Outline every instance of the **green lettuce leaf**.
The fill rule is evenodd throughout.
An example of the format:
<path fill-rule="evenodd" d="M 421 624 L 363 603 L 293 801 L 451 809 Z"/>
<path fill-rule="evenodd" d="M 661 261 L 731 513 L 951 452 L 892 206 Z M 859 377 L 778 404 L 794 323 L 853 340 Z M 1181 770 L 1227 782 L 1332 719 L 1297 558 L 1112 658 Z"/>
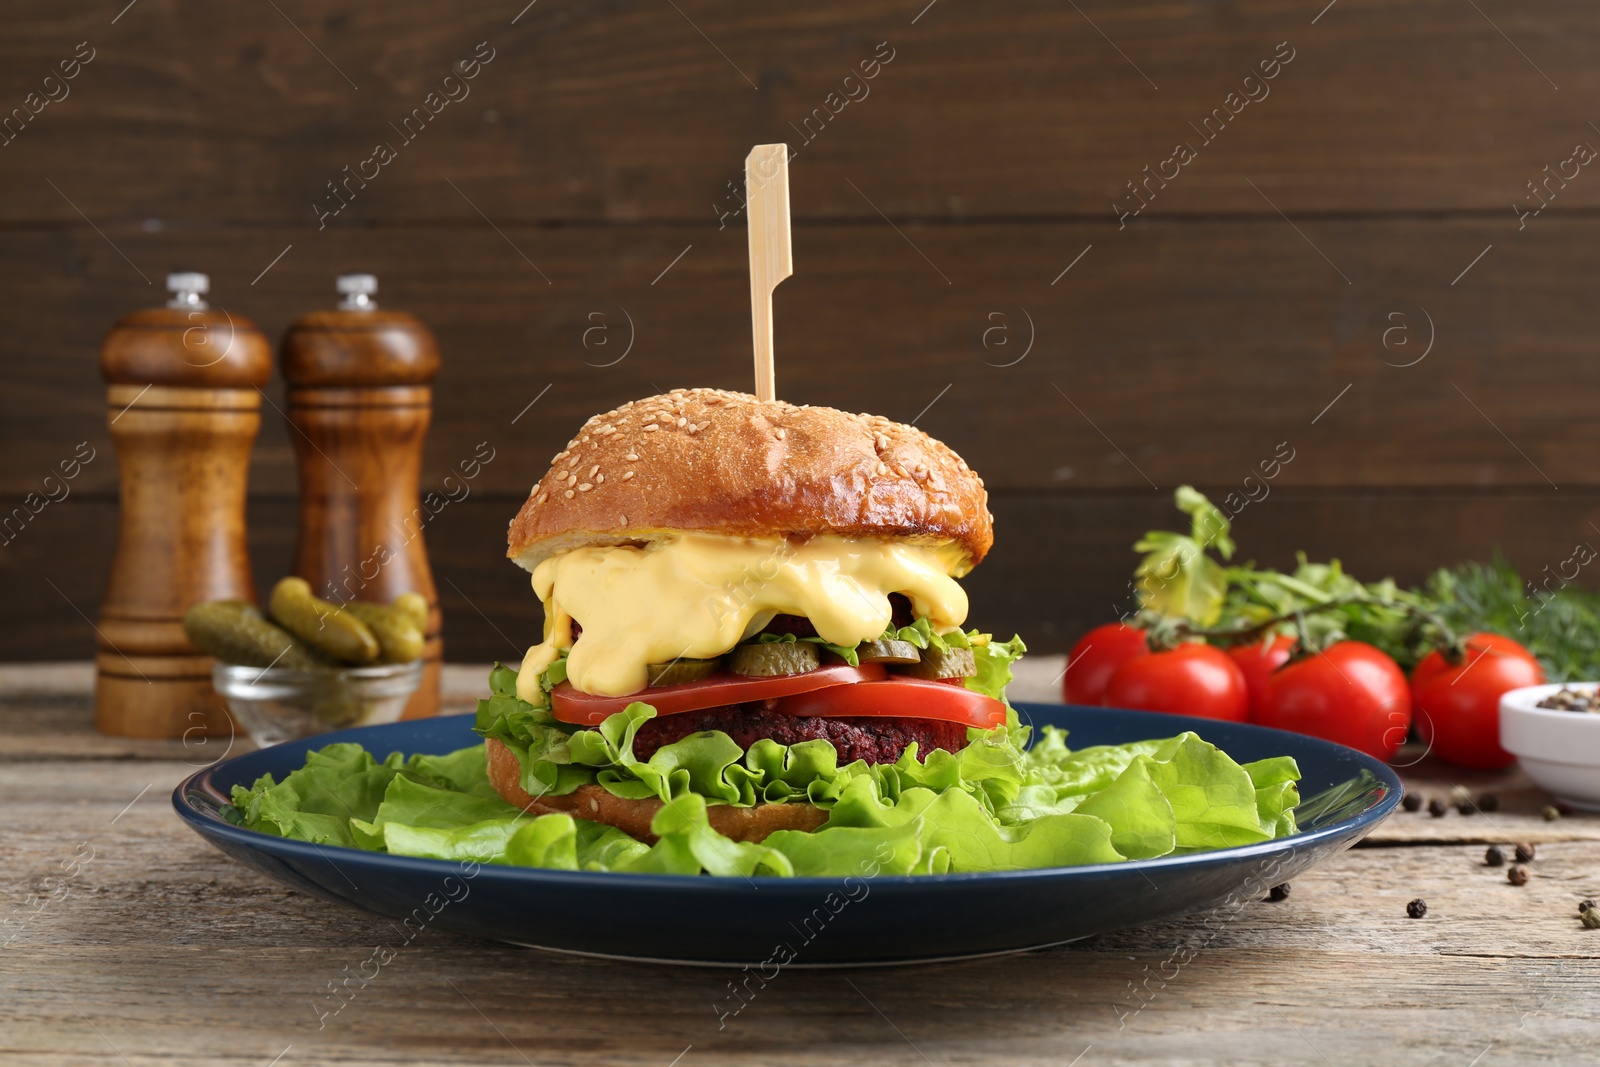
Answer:
<path fill-rule="evenodd" d="M 1013 679 L 1012 664 L 1026 652 L 1026 647 L 1020 636 L 1014 636 L 1010 641 L 1002 642 L 995 641 L 988 635 L 974 633 L 966 635 L 975 658 L 977 674 L 965 680 L 966 687 L 997 700 L 1006 700 L 1006 688 Z"/>
<path fill-rule="evenodd" d="M 1175 491 L 1176 506 L 1191 517 L 1191 530 L 1188 536 L 1168 531 L 1149 531 L 1133 548 L 1144 555 L 1135 572 L 1135 585 L 1141 607 L 1157 614 L 1188 619 L 1202 626 L 1212 626 L 1220 618 L 1229 585 L 1226 568 L 1205 553 L 1211 547 L 1225 560 L 1231 558 L 1235 549 L 1227 516 L 1193 487 L 1185 485 Z"/>
<path fill-rule="evenodd" d="M 411 774 L 419 780 L 434 780 L 415 769 L 418 761 L 438 762 L 438 757 L 415 757 L 409 762 L 396 752 L 380 762 L 359 745 L 344 742 L 307 753 L 306 765 L 287 776 L 283 782 L 275 782 L 271 774 L 262 777 L 249 789 L 236 785 L 231 798 L 241 826 L 319 844 L 358 847 L 351 820 L 369 821 L 375 818 L 389 786 L 397 776 Z"/>
<path fill-rule="evenodd" d="M 230 821 L 279 836 L 413 856 L 566 869 L 736 877 L 950 873 L 1113 862 L 1253 843 L 1295 832 L 1298 768 L 1287 756 L 1241 765 L 1194 734 L 1073 751 L 1062 730 L 1047 726 L 1030 749 L 1023 731 L 1006 727 L 974 733 L 960 753 L 934 749 L 921 759 L 913 746 L 893 764 L 839 763 L 833 745 L 816 739 L 788 747 L 766 738 L 743 750 L 722 731 L 704 731 L 662 747 L 643 762 L 632 753 L 637 730 L 657 713 L 638 701 L 591 729 L 563 728 L 514 696 L 515 672 L 497 666 L 490 698 L 479 703 L 478 730 L 507 744 L 523 763 L 524 783 L 597 783 L 619 796 L 662 802 L 652 822 L 653 844 L 571 815 L 531 816 L 502 801 L 487 784 L 483 744 L 440 756 L 392 754 L 381 762 L 354 744 L 331 745 L 307 755 L 306 764 L 277 782 L 270 775 L 234 792 Z M 814 832 L 782 831 L 757 844 L 733 841 L 710 828 L 710 806 L 804 801 L 828 811 L 827 823 Z M 1022 644 L 960 633 L 940 638 L 968 641 L 974 650 L 995 646 L 997 692 Z"/>

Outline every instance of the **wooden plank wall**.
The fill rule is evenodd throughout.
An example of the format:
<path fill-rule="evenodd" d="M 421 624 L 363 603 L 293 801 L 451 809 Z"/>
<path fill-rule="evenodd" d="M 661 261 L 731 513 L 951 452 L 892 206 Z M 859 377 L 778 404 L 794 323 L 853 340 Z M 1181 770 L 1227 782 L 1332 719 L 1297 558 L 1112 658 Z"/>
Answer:
<path fill-rule="evenodd" d="M 0 134 L 0 496 L 9 511 L 83 441 L 98 452 L 60 501 L 0 549 L 6 601 L 0 657 L 84 658 L 114 539 L 116 482 L 96 361 L 99 339 L 120 314 L 157 301 L 167 269 L 208 270 L 216 302 L 278 337 L 294 315 L 328 304 L 337 271 L 375 271 L 384 304 L 417 312 L 437 330 L 445 356 L 424 482 L 430 487 L 486 440 L 496 459 L 428 528 L 452 658 L 508 656 L 534 632 L 538 606 L 502 555 L 504 525 L 550 457 L 589 413 L 679 383 L 749 388 L 745 235 L 730 186 L 751 143 L 790 142 L 796 275 L 777 291 L 779 386 L 784 397 L 912 419 L 965 454 L 993 490 L 999 546 L 970 580 L 976 620 L 1058 651 L 1122 599 L 1137 535 L 1171 521 L 1170 490 L 1186 481 L 1223 495 L 1284 446 L 1295 457 L 1236 521 L 1243 553 L 1282 566 L 1298 548 L 1341 557 L 1359 574 L 1417 580 L 1435 565 L 1502 549 L 1530 573 L 1566 558 L 1576 541 L 1600 539 L 1595 292 L 1600 251 L 1600 175 L 1584 158 L 1598 145 L 1600 8 L 1575 0 L 1528 7 L 1501 0 L 1257 0 L 1239 3 L 832 0 L 743 5 L 720 0 L 551 0 L 456 7 L 302 0 L 258 7 L 143 0 L 135 4 L 9 5 L 0 53 L 0 109 L 24 108 Z M 287 430 L 270 409 L 252 467 L 251 549 L 263 584 L 284 572 L 291 547 L 295 484 Z"/>

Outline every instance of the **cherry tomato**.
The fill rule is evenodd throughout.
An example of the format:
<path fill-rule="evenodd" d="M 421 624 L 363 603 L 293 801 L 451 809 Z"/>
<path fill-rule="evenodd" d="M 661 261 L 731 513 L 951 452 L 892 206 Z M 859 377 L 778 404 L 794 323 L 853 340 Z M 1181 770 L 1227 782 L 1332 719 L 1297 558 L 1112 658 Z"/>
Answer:
<path fill-rule="evenodd" d="M 1092 629 L 1072 648 L 1064 677 L 1064 697 L 1067 704 L 1099 705 L 1111 676 L 1126 661 L 1149 653 L 1145 631 L 1115 621 Z"/>
<path fill-rule="evenodd" d="M 1414 671 L 1412 687 L 1413 706 L 1419 734 L 1435 754 L 1448 761 L 1471 769 L 1494 769 L 1508 766 L 1516 758 L 1499 746 L 1499 698 L 1510 689 L 1544 683 L 1544 673 L 1534 657 L 1514 641 L 1491 634 L 1473 634 L 1467 641 L 1467 655 L 1460 664 L 1450 665 L 1439 652 L 1430 653 Z"/>
<path fill-rule="evenodd" d="M 677 685 L 655 687 L 616 697 L 583 693 L 566 681 L 556 686 L 551 693 L 552 714 L 560 721 L 582 725 L 595 725 L 634 702 L 649 703 L 662 716 L 719 706 L 793 695 L 829 687 L 884 680 L 886 672 L 882 666 L 869 663 L 856 668 L 845 665 L 825 667 L 800 674 L 768 678 L 753 678 L 725 673 L 701 680 Z"/>
<path fill-rule="evenodd" d="M 1296 642 L 1292 635 L 1275 635 L 1268 645 L 1259 640 L 1229 649 L 1227 653 L 1243 674 L 1248 688 L 1252 717 L 1256 714 L 1262 702 L 1268 678 L 1291 658 Z"/>
<path fill-rule="evenodd" d="M 1469 635 L 1465 640 L 1467 654 L 1463 662 L 1469 663 L 1480 655 L 1486 654 L 1497 657 L 1508 656 L 1522 658 L 1538 669 L 1538 661 L 1526 648 L 1513 639 L 1495 633 L 1479 632 Z M 1439 651 L 1432 651 L 1412 669 L 1411 680 L 1413 692 L 1436 674 L 1449 671 L 1455 668 Z"/>
<path fill-rule="evenodd" d="M 1002 725 L 1006 722 L 1006 705 L 981 693 L 944 681 L 892 676 L 884 681 L 831 687 L 777 700 L 776 710 L 792 715 L 830 717 L 903 717 L 942 720 L 987 729 Z"/>
<path fill-rule="evenodd" d="M 1324 651 L 1278 669 L 1268 680 L 1255 721 L 1262 725 L 1295 731 L 1339 743 L 1384 760 L 1390 760 L 1405 740 L 1411 719 L 1410 693 L 1403 673 L 1391 658 L 1371 645 L 1356 641 L 1341 641 Z"/>
<path fill-rule="evenodd" d="M 1102 702 L 1106 706 L 1124 707 L 1240 722 L 1246 721 L 1249 713 L 1249 695 L 1245 677 L 1226 652 L 1208 645 L 1192 643 L 1128 660 L 1116 669 L 1106 687 Z"/>

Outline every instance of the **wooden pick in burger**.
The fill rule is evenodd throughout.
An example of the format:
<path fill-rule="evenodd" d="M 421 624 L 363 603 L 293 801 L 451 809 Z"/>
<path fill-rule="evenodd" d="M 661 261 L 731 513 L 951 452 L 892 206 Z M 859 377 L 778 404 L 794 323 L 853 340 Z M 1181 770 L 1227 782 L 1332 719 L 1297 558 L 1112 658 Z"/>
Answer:
<path fill-rule="evenodd" d="M 786 144 L 755 145 L 745 160 L 746 194 L 755 369 L 755 394 L 760 401 L 775 400 L 772 304 L 772 292 L 780 282 L 793 274 Z"/>

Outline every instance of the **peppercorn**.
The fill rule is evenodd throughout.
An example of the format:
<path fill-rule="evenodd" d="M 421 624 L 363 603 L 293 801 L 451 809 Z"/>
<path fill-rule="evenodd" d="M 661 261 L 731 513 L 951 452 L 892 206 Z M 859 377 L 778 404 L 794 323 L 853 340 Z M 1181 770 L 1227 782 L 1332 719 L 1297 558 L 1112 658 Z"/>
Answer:
<path fill-rule="evenodd" d="M 1584 927 L 1591 929 L 1600 928 L 1600 909 L 1591 908 L 1580 913 L 1580 919 Z"/>
<path fill-rule="evenodd" d="M 1485 812 L 1495 812 L 1498 808 L 1498 797 L 1494 794 L 1487 793 L 1481 795 L 1477 800 L 1477 806 L 1480 811 Z"/>
<path fill-rule="evenodd" d="M 1532 861 L 1535 856 L 1535 848 L 1533 844 L 1529 843 L 1517 843 L 1515 846 L 1515 858 L 1520 863 L 1526 863 Z"/>
<path fill-rule="evenodd" d="M 1554 806 L 1561 816 L 1569 816 L 1574 813 L 1574 809 L 1570 803 L 1558 799 L 1554 804 Z"/>
<path fill-rule="evenodd" d="M 1505 865 L 1505 852 L 1497 845 L 1490 845 L 1486 851 L 1485 856 L 1485 865 L 1493 867 L 1499 867 Z"/>
<path fill-rule="evenodd" d="M 1470 799 L 1459 802 L 1456 806 L 1459 813 L 1464 816 L 1468 816 L 1474 814 L 1478 809 L 1472 801 Z"/>
<path fill-rule="evenodd" d="M 1447 808 L 1444 802 L 1437 798 L 1433 798 L 1428 805 L 1428 811 L 1431 816 L 1437 818 L 1442 817 L 1446 814 Z"/>
<path fill-rule="evenodd" d="M 1592 899 L 1586 899 L 1578 904 L 1578 911 L 1581 913 L 1586 912 L 1596 907 L 1596 902 Z"/>
<path fill-rule="evenodd" d="M 1271 887 L 1267 900 L 1270 902 L 1281 902 L 1289 896 L 1291 888 L 1290 883 L 1284 883 Z"/>
<path fill-rule="evenodd" d="M 1406 812 L 1416 812 L 1420 810 L 1423 803 L 1423 798 L 1418 794 L 1409 791 L 1403 794 L 1402 801 L 1402 806 Z"/>
<path fill-rule="evenodd" d="M 1525 885 L 1529 879 L 1529 874 L 1525 867 L 1518 865 L 1514 865 L 1508 869 L 1507 875 L 1508 879 L 1511 885 L 1520 886 Z"/>
<path fill-rule="evenodd" d="M 1422 918 L 1427 914 L 1428 907 L 1425 901 L 1419 898 L 1409 902 L 1406 907 L 1406 912 L 1409 918 L 1416 919 Z"/>
<path fill-rule="evenodd" d="M 1556 806 L 1552 805 L 1547 805 L 1542 810 L 1541 814 L 1545 821 L 1555 821 L 1561 818 L 1562 814 Z"/>

